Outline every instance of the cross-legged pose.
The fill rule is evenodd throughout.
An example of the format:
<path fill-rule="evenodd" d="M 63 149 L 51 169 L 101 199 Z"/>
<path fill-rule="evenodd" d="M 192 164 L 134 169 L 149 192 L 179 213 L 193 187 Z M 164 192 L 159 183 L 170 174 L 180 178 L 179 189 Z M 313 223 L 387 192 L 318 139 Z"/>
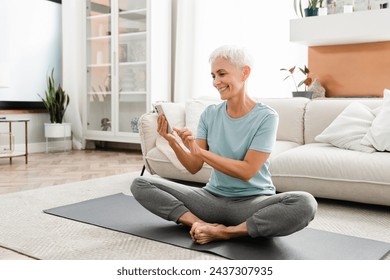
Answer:
<path fill-rule="evenodd" d="M 202 188 L 192 187 L 153 177 L 137 177 L 130 188 L 134 196 L 145 208 L 164 219 L 189 226 L 191 239 L 196 243 L 203 244 L 216 240 L 225 240 L 239 236 L 268 237 L 288 235 L 306 227 L 313 218 L 317 209 L 317 202 L 311 194 L 304 192 L 288 192 L 276 194 L 269 170 L 269 156 L 275 144 L 278 121 L 278 114 L 265 104 L 257 103 L 247 94 L 247 81 L 251 71 L 252 63 L 250 55 L 242 48 L 231 46 L 222 46 L 214 51 L 210 56 L 212 83 L 219 92 L 223 103 L 208 106 L 201 115 L 196 136 L 186 128 L 174 128 L 175 133 L 179 136 L 188 150 L 182 148 L 173 134 L 167 133 L 167 121 L 164 115 L 158 118 L 158 131 L 168 142 L 179 160 L 188 171 L 194 174 L 206 163 L 213 168 L 209 182 Z"/>

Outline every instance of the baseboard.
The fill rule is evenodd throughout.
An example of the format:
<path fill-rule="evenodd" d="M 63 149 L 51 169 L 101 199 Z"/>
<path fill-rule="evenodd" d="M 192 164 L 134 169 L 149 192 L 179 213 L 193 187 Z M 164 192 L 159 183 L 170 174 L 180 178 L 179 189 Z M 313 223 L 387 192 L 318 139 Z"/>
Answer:
<path fill-rule="evenodd" d="M 72 149 L 72 141 L 69 139 L 65 140 L 54 140 L 50 139 L 48 143 L 48 150 L 49 152 L 54 151 L 68 151 Z M 38 143 L 28 143 L 28 153 L 41 153 L 46 152 L 46 142 L 42 142 Z M 25 149 L 25 145 L 23 144 L 15 144 L 15 151 L 24 151 Z"/>
<path fill-rule="evenodd" d="M 68 151 L 72 149 L 72 141 L 70 138 L 65 140 L 61 139 L 57 139 L 53 138 L 54 139 L 49 139 L 48 144 L 48 152 L 56 151 L 54 152 L 60 152 L 65 150 Z M 140 145 L 136 144 L 121 143 L 101 142 L 97 141 L 97 145 L 89 149 L 102 148 L 112 149 L 131 150 L 141 150 Z M 46 142 L 41 142 L 37 143 L 28 143 L 28 153 L 41 153 L 46 152 Z M 15 144 L 15 151 L 24 151 L 26 145 L 22 144 Z M 80 148 L 75 147 L 79 150 Z"/>

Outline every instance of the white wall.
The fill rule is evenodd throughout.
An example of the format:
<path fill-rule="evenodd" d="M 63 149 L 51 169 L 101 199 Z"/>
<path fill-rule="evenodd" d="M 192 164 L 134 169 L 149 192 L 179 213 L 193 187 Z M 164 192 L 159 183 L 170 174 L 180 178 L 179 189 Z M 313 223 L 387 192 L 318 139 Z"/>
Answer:
<path fill-rule="evenodd" d="M 7 65 L 10 79 L 8 88 L 0 88 L 0 101 L 40 101 L 37 93 L 44 94 L 46 87 L 46 76 L 55 66 L 55 79 L 57 83 L 61 81 L 62 72 L 61 65 L 61 5 L 45 0 L 0 0 L 0 63 Z M 1 115 L 10 118 L 25 118 L 30 119 L 28 126 L 29 152 L 45 152 L 44 123 L 49 121 L 48 113 L 35 113 L 33 114 L 11 114 Z M 16 148 L 24 151 L 24 128 L 23 123 L 14 123 L 12 128 L 15 139 Z M 8 132 L 8 124 L 3 122 L 0 126 L 0 133 Z"/>
<path fill-rule="evenodd" d="M 235 43 L 246 45 L 251 49 L 256 61 L 252 74 L 250 91 L 251 95 L 262 97 L 281 97 L 290 96 L 291 84 L 282 81 L 284 76 L 278 69 L 307 62 L 307 47 L 289 43 L 289 19 L 296 17 L 291 3 L 283 5 L 276 1 L 242 0 L 195 0 L 199 5 L 195 12 L 201 15 L 202 19 L 199 25 L 193 26 L 195 41 L 195 48 L 201 58 L 195 61 L 202 70 L 198 72 L 194 78 L 197 82 L 193 84 L 196 96 L 217 94 L 211 85 L 210 68 L 208 61 L 208 56 L 213 49 L 222 44 L 229 43 Z M 41 5 L 61 6 L 45 0 L 2 0 L 0 12 L 0 32 L 2 39 L 0 46 L 0 63 L 5 62 L 9 64 L 11 69 L 11 88 L 0 88 L 0 100 L 38 100 L 36 93 L 44 91 L 45 81 L 42 89 L 29 84 L 27 80 L 20 81 L 20 77 L 26 77 L 32 80 L 43 80 L 45 75 L 34 76 L 40 71 L 46 71 L 52 67 L 41 61 L 33 60 L 49 50 L 37 47 L 41 43 L 49 38 L 44 31 L 44 27 L 58 28 L 61 23 L 61 16 L 53 17 L 52 13 L 41 14 L 47 8 L 36 8 Z M 32 115 L 17 115 L 8 117 L 23 117 L 32 118 L 29 125 L 30 145 L 30 152 L 37 152 L 44 151 L 43 123 L 48 120 L 47 114 L 34 114 Z M 75 67 L 80 56 L 69 57 L 74 51 L 76 42 L 68 40 L 66 44 L 67 49 L 64 53 L 65 67 Z M 17 145 L 23 143 L 23 128 L 15 128 Z M 53 56 L 61 60 L 61 47 L 51 49 Z M 74 15 L 65 21 L 68 26 L 75 24 L 74 19 L 79 19 L 83 16 Z M 79 87 L 67 89 L 71 91 L 82 91 L 84 86 L 83 81 L 78 81 Z M 79 78 L 74 70 L 73 75 L 63 77 L 65 82 Z M 83 5 L 75 0 L 62 0 L 71 5 Z M 20 17 L 29 18 L 31 24 L 21 24 Z M 60 79 L 61 71 L 56 69 L 56 80 Z M 57 41 L 61 43 L 61 32 L 57 32 Z M 248 9 L 247 4 L 251 4 L 256 8 Z M 188 0 L 173 0 L 174 5 L 179 1 L 190 1 Z M 1 126 L 0 131 L 6 131 L 7 127 Z M 288 2 L 291 0 L 282 0 Z"/>
<path fill-rule="evenodd" d="M 29 153 L 42 152 L 46 151 L 46 147 L 44 135 L 44 123 L 49 121 L 48 114 L 44 113 L 37 113 L 33 114 L 10 114 L 2 115 L 9 119 L 28 119 L 30 120 L 27 125 L 28 131 L 28 147 Z M 14 136 L 15 151 L 24 151 L 25 131 L 24 122 L 13 122 L 12 125 L 12 133 Z M 9 129 L 9 123 L 0 123 L 0 133 L 8 133 Z M 5 159 L 1 159 L 1 163 L 7 160 Z"/>
<path fill-rule="evenodd" d="M 258 97 L 289 97 L 293 89 L 292 80 L 282 81 L 286 74 L 281 72 L 279 68 L 286 68 L 294 66 L 307 64 L 307 47 L 289 43 L 289 20 L 296 17 L 293 6 L 293 1 L 284 0 L 282 4 L 278 1 L 240 0 L 195 0 L 194 18 L 202 19 L 188 31 L 194 32 L 193 45 L 196 59 L 187 67 L 197 69 L 192 76 L 193 81 L 188 81 L 190 88 L 182 87 L 181 94 L 190 91 L 192 96 L 197 97 L 206 95 L 218 97 L 216 90 L 211 86 L 212 82 L 208 60 L 209 54 L 217 47 L 224 44 L 234 44 L 243 45 L 250 49 L 255 59 L 255 64 L 253 68 L 249 86 L 249 94 Z M 176 0 L 175 4 L 179 1 L 189 1 L 187 0 Z M 177 47 L 181 48 L 179 43 Z"/>
<path fill-rule="evenodd" d="M 54 78 L 57 83 L 61 81 L 62 70 L 61 67 L 61 5 L 45 0 L 1 0 L 0 17 L 0 34 L 1 38 L 0 51 L 0 63 L 6 63 L 9 69 L 10 83 L 9 88 L 0 88 L 0 101 L 41 101 L 36 93 L 44 94 L 46 87 L 46 75 L 50 73 L 52 68 L 55 68 Z"/>

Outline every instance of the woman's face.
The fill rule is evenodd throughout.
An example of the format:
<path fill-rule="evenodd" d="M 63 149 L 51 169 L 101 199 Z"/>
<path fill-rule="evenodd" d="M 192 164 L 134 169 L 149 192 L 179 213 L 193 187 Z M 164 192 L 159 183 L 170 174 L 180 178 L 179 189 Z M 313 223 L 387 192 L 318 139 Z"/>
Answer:
<path fill-rule="evenodd" d="M 219 91 L 221 99 L 224 100 L 232 98 L 240 94 L 245 93 L 245 81 L 249 73 L 247 73 L 249 67 L 245 67 L 241 69 L 227 60 L 223 58 L 216 58 L 211 67 L 211 73 L 213 80 L 213 86 Z"/>

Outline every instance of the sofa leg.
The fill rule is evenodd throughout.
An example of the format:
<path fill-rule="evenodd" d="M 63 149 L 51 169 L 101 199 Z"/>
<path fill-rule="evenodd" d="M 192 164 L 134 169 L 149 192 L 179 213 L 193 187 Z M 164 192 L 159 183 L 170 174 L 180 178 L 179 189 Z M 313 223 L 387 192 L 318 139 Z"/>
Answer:
<path fill-rule="evenodd" d="M 143 176 L 145 170 L 145 166 L 144 164 L 140 175 L 141 176 Z"/>

